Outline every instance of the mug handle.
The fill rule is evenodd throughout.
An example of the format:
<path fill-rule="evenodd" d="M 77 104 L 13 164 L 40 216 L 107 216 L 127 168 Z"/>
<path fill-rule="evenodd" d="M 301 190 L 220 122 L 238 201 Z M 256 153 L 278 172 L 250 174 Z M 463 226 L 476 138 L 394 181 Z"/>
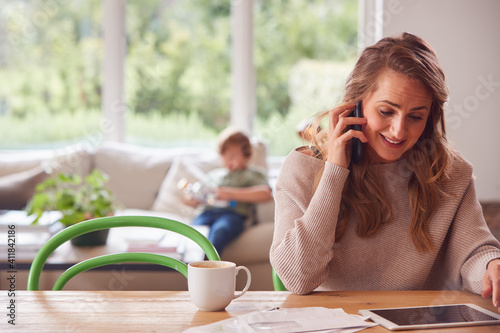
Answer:
<path fill-rule="evenodd" d="M 235 299 L 245 294 L 248 289 L 249 289 L 251 282 L 251 274 L 248 268 L 244 266 L 240 266 L 236 267 L 236 274 L 234 275 L 238 275 L 239 271 L 242 269 L 246 271 L 247 277 L 247 282 L 244 288 L 241 292 L 235 293 L 233 299 Z"/>

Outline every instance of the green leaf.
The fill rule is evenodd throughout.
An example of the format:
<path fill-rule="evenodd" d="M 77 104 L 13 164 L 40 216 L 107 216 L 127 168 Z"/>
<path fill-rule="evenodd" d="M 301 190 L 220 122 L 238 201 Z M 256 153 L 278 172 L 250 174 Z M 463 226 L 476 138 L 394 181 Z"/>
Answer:
<path fill-rule="evenodd" d="M 84 183 L 79 175 L 61 173 L 53 177 L 47 179 L 38 186 L 34 195 L 25 209 L 29 215 L 35 215 L 36 217 L 33 223 L 36 224 L 44 211 L 56 210 L 62 212 L 63 216 L 60 222 L 67 226 L 83 221 L 90 216 L 95 217 L 102 217 L 114 212 L 116 208 L 114 202 L 114 197 L 111 191 L 103 186 L 108 180 L 108 176 L 96 169 L 86 177 Z"/>
<path fill-rule="evenodd" d="M 75 199 L 75 195 L 71 192 L 66 190 L 57 194 L 57 209 L 60 210 L 64 210 L 71 209 L 75 206 L 76 202 Z"/>
<path fill-rule="evenodd" d="M 36 189 L 36 191 L 41 192 L 51 188 L 54 188 L 57 184 L 58 183 L 57 179 L 53 178 L 49 178 L 44 181 L 44 182 L 37 184 Z"/>
<path fill-rule="evenodd" d="M 85 220 L 85 216 L 84 213 L 80 212 L 73 212 L 69 214 L 67 212 L 65 215 L 63 211 L 63 216 L 60 221 L 63 224 L 67 226 L 72 225 Z"/>

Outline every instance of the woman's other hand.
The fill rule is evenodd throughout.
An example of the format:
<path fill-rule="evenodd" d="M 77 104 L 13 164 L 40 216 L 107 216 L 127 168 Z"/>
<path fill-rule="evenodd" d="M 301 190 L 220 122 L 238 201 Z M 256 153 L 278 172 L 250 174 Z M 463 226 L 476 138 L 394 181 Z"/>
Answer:
<path fill-rule="evenodd" d="M 496 307 L 498 312 L 500 313 L 500 259 L 494 259 L 488 263 L 487 269 L 483 279 L 483 286 L 482 297 L 492 297 L 492 301 L 494 306 Z"/>

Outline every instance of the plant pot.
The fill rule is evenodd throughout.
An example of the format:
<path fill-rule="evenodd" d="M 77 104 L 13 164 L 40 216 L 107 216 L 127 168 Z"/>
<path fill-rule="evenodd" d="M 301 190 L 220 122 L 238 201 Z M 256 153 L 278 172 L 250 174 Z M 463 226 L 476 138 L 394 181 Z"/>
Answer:
<path fill-rule="evenodd" d="M 102 229 L 104 230 L 99 230 L 90 232 L 76 237 L 71 239 L 71 241 L 72 245 L 77 246 L 94 246 L 105 245 L 106 243 L 109 232 L 109 229 Z"/>

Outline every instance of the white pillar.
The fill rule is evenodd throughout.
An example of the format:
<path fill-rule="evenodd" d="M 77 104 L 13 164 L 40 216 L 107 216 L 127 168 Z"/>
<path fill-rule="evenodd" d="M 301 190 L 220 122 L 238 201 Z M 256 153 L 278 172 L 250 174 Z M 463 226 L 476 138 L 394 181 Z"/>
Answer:
<path fill-rule="evenodd" d="M 126 40 L 125 13 L 126 0 L 104 0 L 103 26 L 104 36 L 104 58 L 103 65 L 104 75 L 102 97 L 102 106 L 104 119 L 101 130 L 104 136 L 104 141 L 110 141 L 123 142 L 125 139 L 125 123 L 126 107 L 124 97 L 124 70 L 126 51 Z"/>
<path fill-rule="evenodd" d="M 359 0 L 358 5 L 358 55 L 366 47 L 374 44 L 383 37 L 384 17 L 383 6 L 384 0 Z"/>
<path fill-rule="evenodd" d="M 255 71 L 253 57 L 253 0 L 232 0 L 231 5 L 231 58 L 232 92 L 230 120 L 231 125 L 239 128 L 251 134 L 253 129 L 253 123 L 256 113 L 256 88 Z"/>

